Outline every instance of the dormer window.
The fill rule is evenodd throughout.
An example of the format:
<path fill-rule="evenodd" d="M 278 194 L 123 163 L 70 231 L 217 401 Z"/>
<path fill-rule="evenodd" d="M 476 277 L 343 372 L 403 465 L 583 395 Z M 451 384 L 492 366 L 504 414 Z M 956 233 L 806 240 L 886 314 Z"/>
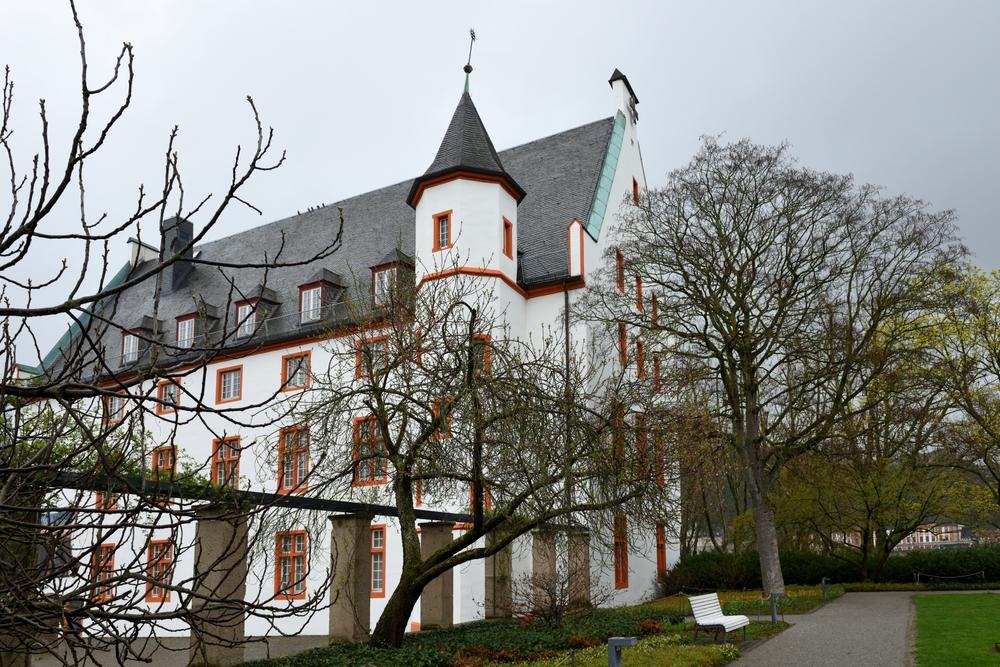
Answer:
<path fill-rule="evenodd" d="M 189 349 L 193 346 L 195 335 L 195 325 L 196 315 L 192 314 L 177 318 L 176 335 L 178 348 Z"/>
<path fill-rule="evenodd" d="M 238 326 L 236 334 L 240 337 L 247 337 L 252 335 L 256 329 L 257 324 L 256 317 L 256 301 L 247 301 L 237 304 L 236 313 Z"/>
<path fill-rule="evenodd" d="M 373 270 L 373 295 L 375 306 L 385 305 L 391 301 L 392 292 L 395 286 L 396 280 L 396 265 Z"/>
<path fill-rule="evenodd" d="M 322 285 L 311 285 L 300 288 L 300 305 L 301 323 L 320 321 L 322 314 Z"/>
<path fill-rule="evenodd" d="M 434 234 L 433 245 L 433 250 L 435 252 L 447 249 L 452 246 L 451 223 L 452 211 L 448 210 L 434 215 L 433 218 L 434 222 L 433 229 Z"/>
<path fill-rule="evenodd" d="M 139 354 L 139 339 L 137 335 L 131 332 L 123 332 L 122 337 L 122 352 L 121 361 L 122 365 L 134 363 L 138 360 Z"/>

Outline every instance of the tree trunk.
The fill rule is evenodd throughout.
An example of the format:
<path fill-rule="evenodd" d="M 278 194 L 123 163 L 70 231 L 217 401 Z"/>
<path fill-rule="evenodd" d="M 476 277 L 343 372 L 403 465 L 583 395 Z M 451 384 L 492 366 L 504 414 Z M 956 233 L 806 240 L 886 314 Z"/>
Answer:
<path fill-rule="evenodd" d="M 752 497 L 756 530 L 757 548 L 759 555 L 763 589 L 766 594 L 777 593 L 784 595 L 785 587 L 781 567 L 774 511 L 766 497 L 757 497 L 755 493 Z"/>
<path fill-rule="evenodd" d="M 377 623 L 371 635 L 370 645 L 378 647 L 390 647 L 397 648 L 401 646 L 406 632 L 409 618 L 423 588 L 415 589 L 413 582 L 415 578 L 411 568 L 404 567 L 403 572 L 397 585 Z"/>

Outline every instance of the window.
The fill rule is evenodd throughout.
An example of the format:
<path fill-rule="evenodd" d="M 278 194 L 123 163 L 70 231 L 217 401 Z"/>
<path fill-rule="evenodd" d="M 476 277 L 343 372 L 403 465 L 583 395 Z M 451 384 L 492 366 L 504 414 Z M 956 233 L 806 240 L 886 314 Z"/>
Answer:
<path fill-rule="evenodd" d="M 298 353 L 282 356 L 282 374 L 281 378 L 282 386 L 282 391 L 288 391 L 307 388 L 310 383 L 310 368 L 311 352 L 306 352 Z"/>
<path fill-rule="evenodd" d="M 665 531 L 665 525 L 662 523 L 657 523 L 655 527 L 656 533 L 656 570 L 659 580 L 662 581 L 666 574 L 667 568 L 666 542 Z"/>
<path fill-rule="evenodd" d="M 242 399 L 242 365 L 217 370 L 216 393 L 216 403 L 220 403 L 236 401 Z"/>
<path fill-rule="evenodd" d="M 614 563 L 615 583 L 615 589 L 621 589 L 628 588 L 629 582 L 628 547 L 626 518 L 624 514 L 615 514 L 613 522 Z"/>
<path fill-rule="evenodd" d="M 396 279 L 396 266 L 395 265 L 384 268 L 373 269 L 373 297 L 375 306 L 381 306 L 391 302 L 393 290 L 395 289 Z"/>
<path fill-rule="evenodd" d="M 640 202 L 640 191 L 639 184 L 636 178 L 633 177 L 632 182 L 632 194 L 633 204 L 638 205 Z"/>
<path fill-rule="evenodd" d="M 483 507 L 484 511 L 489 511 L 492 506 L 492 497 L 489 482 L 483 482 Z M 470 498 L 470 511 L 474 510 L 475 504 L 475 484 L 474 482 L 470 484 L 469 494 Z"/>
<path fill-rule="evenodd" d="M 620 249 L 616 248 L 615 250 L 616 266 L 616 282 L 618 291 L 624 293 L 625 273 L 624 256 Z"/>
<path fill-rule="evenodd" d="M 105 602 L 111 600 L 115 594 L 114 584 L 112 583 L 114 576 L 116 543 L 103 543 L 98 546 L 92 556 L 91 564 L 94 584 L 93 599 L 97 602 Z"/>
<path fill-rule="evenodd" d="M 433 233 L 434 234 L 432 251 L 436 252 L 452 247 L 451 232 L 451 215 L 452 211 L 448 210 L 434 215 Z"/>
<path fill-rule="evenodd" d="M 474 369 L 477 375 L 489 374 L 491 367 L 492 348 L 491 341 L 491 336 L 487 334 L 474 334 L 472 344 L 473 363 Z"/>
<path fill-rule="evenodd" d="M 354 427 L 354 459 L 355 463 L 352 483 L 357 486 L 386 483 L 387 479 L 387 462 L 384 456 L 385 449 L 375 416 L 355 418 Z"/>
<path fill-rule="evenodd" d="M 118 423 L 124 419 L 126 402 L 124 395 L 115 394 L 104 397 L 104 424 Z"/>
<path fill-rule="evenodd" d="M 147 575 L 150 580 L 146 584 L 146 594 L 145 598 L 147 602 L 168 602 L 170 598 L 170 591 L 167 587 L 171 581 L 174 559 L 174 546 L 170 540 L 151 540 L 148 545 L 147 556 Z"/>
<path fill-rule="evenodd" d="M 641 276 L 637 273 L 635 276 L 635 285 L 636 307 L 639 312 L 644 312 L 643 293 L 643 285 Z"/>
<path fill-rule="evenodd" d="M 239 488 L 239 460 L 241 448 L 239 436 L 231 436 L 225 438 L 213 440 L 212 468 L 210 476 L 212 484 Z"/>
<path fill-rule="evenodd" d="M 451 437 L 452 411 L 452 398 L 439 398 L 432 401 L 432 411 L 434 419 L 440 419 L 439 425 L 435 432 L 435 438 L 438 440 L 445 440 Z"/>
<path fill-rule="evenodd" d="M 278 461 L 278 494 L 299 493 L 305 491 L 309 469 L 309 430 L 303 426 L 298 426 L 284 429 L 279 434 Z"/>
<path fill-rule="evenodd" d="M 101 491 L 97 491 L 95 494 L 95 505 L 96 509 L 107 511 L 114 510 L 117 505 L 117 497 L 112 493 Z"/>
<path fill-rule="evenodd" d="M 502 246 L 503 254 L 509 258 L 513 259 L 513 224 L 507 219 L 503 217 L 503 235 Z"/>
<path fill-rule="evenodd" d="M 651 298 L 651 323 L 655 326 L 657 326 L 659 317 L 658 308 L 658 301 L 656 293 L 654 292 Z"/>
<path fill-rule="evenodd" d="M 423 503 L 422 482 L 423 482 L 422 478 L 418 478 L 413 481 L 414 495 L 414 507 L 421 507 Z M 419 475 L 419 469 L 416 474 Z"/>
<path fill-rule="evenodd" d="M 374 372 L 378 372 L 384 368 L 387 362 L 388 354 L 388 338 L 383 336 L 357 341 L 355 378 L 367 377 L 369 368 Z"/>
<path fill-rule="evenodd" d="M 618 332 L 618 338 L 619 360 L 620 364 L 623 368 L 627 366 L 628 362 L 627 337 L 626 326 L 624 322 L 617 322 Z"/>
<path fill-rule="evenodd" d="M 635 357 L 637 373 L 637 379 L 642 380 L 646 379 L 645 358 L 645 349 L 643 341 L 637 337 L 635 343 Z"/>
<path fill-rule="evenodd" d="M 306 591 L 307 563 L 307 531 L 285 531 L 276 533 L 276 553 L 275 594 L 278 599 L 304 599 Z"/>
<path fill-rule="evenodd" d="M 155 448 L 152 452 L 151 463 L 151 475 L 153 479 L 168 479 L 172 477 L 175 471 L 175 448 L 172 444 Z"/>
<path fill-rule="evenodd" d="M 195 332 L 196 315 L 188 315 L 177 319 L 176 327 L 177 346 L 185 349 L 193 347 Z"/>
<path fill-rule="evenodd" d="M 125 332 L 122 335 L 122 354 L 121 361 L 122 365 L 133 363 L 137 361 L 139 356 L 139 338 L 135 333 Z"/>
<path fill-rule="evenodd" d="M 652 391 L 658 393 L 661 389 L 661 365 L 659 353 L 653 353 L 652 358 Z"/>
<path fill-rule="evenodd" d="M 236 304 L 237 325 L 238 323 L 237 334 L 238 337 L 247 337 L 252 335 L 256 329 L 256 302 L 252 301 L 247 301 Z"/>
<path fill-rule="evenodd" d="M 381 598 L 385 596 L 385 572 L 386 568 L 385 551 L 385 524 L 375 525 L 371 527 L 371 579 L 370 598 Z"/>
<path fill-rule="evenodd" d="M 301 322 L 314 322 L 321 319 L 322 311 L 322 286 L 318 285 L 300 287 L 300 312 Z"/>
<path fill-rule="evenodd" d="M 180 400 L 180 380 L 166 380 L 159 383 L 157 387 L 157 403 L 155 409 L 156 414 L 166 414 L 175 412 Z"/>

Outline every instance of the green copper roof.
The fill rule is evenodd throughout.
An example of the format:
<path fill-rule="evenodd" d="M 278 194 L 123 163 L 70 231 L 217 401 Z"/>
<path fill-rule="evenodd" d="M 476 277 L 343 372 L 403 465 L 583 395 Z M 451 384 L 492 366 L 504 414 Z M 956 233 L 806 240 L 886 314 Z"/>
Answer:
<path fill-rule="evenodd" d="M 588 233 L 595 241 L 599 239 L 606 213 L 608 202 L 622 147 L 625 125 L 625 117 L 620 110 L 616 115 L 612 132 L 604 159 L 589 219 L 585 227 Z"/>
<path fill-rule="evenodd" d="M 72 340 L 73 336 L 80 331 L 80 325 L 85 326 L 90 322 L 90 309 L 85 309 L 78 318 L 79 324 L 75 321 L 71 323 L 67 330 L 49 352 L 42 361 L 39 367 L 40 371 L 48 368 L 54 363 L 62 349 Z M 132 266 L 127 262 L 112 278 L 105 287 L 105 289 L 116 287 L 126 280 L 129 274 Z M 104 299 L 96 303 L 94 307 L 98 309 L 103 306 Z"/>

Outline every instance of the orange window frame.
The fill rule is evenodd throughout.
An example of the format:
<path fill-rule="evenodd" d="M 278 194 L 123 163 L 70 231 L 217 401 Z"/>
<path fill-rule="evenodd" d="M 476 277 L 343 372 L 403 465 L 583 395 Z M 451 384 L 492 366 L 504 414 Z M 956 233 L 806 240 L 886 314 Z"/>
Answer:
<path fill-rule="evenodd" d="M 504 255 L 513 260 L 513 225 L 505 216 L 502 220 L 502 250 Z"/>
<path fill-rule="evenodd" d="M 385 446 L 379 435 L 375 416 L 355 417 L 353 424 L 353 437 L 354 445 L 352 455 L 353 463 L 352 486 L 368 486 L 382 484 L 388 482 L 388 462 L 387 458 L 372 457 L 373 450 L 380 445 L 383 452 Z M 374 439 L 367 441 L 362 440 L 363 425 L 367 423 L 376 423 L 372 431 L 375 435 Z M 359 472 L 362 465 L 368 466 L 368 479 L 361 479 Z M 366 458 L 363 462 L 361 454 L 363 445 L 367 450 Z"/>
<path fill-rule="evenodd" d="M 279 431 L 277 481 L 277 493 L 283 495 L 302 493 L 308 489 L 308 479 L 310 464 L 309 430 L 304 424 L 292 427 L 284 428 Z M 293 464 L 291 485 L 285 484 L 285 461 L 290 452 Z M 299 455 L 305 456 L 305 469 L 304 474 L 300 476 Z M 289 434 L 298 434 L 294 447 L 289 447 Z"/>
<path fill-rule="evenodd" d="M 629 573 L 627 527 L 627 522 L 625 514 L 614 514 L 613 527 L 614 559 L 615 589 L 619 590 L 629 588 Z"/>
<path fill-rule="evenodd" d="M 638 205 L 640 202 L 640 188 L 637 179 L 633 177 L 632 180 L 632 190 L 633 204 Z"/>
<path fill-rule="evenodd" d="M 275 598 L 279 600 L 298 600 L 305 599 L 307 587 L 307 579 L 309 570 L 308 553 L 308 532 L 304 530 L 277 531 L 275 539 Z M 289 585 L 293 590 L 282 589 L 282 571 L 286 560 L 289 564 Z M 296 558 L 302 558 L 302 574 L 300 582 L 296 570 Z M 289 538 L 290 549 L 286 551 L 282 549 L 285 536 Z M 302 539 L 303 548 L 299 551 L 296 547 L 296 539 L 300 535 Z M 296 586 L 301 586 L 301 590 L 296 590 Z"/>
<path fill-rule="evenodd" d="M 658 301 L 656 293 L 654 292 L 651 297 L 651 322 L 654 326 L 658 326 L 659 314 Z"/>
<path fill-rule="evenodd" d="M 642 277 L 636 272 L 635 279 L 636 309 L 640 312 L 644 312 L 643 287 Z"/>
<path fill-rule="evenodd" d="M 627 332 L 625 323 L 621 321 L 617 322 L 618 334 L 619 363 L 624 369 L 628 364 Z"/>
<path fill-rule="evenodd" d="M 307 351 L 299 352 L 283 355 L 281 359 L 281 391 L 285 392 L 301 390 L 308 388 L 311 383 L 311 350 Z M 289 384 L 288 365 L 290 361 L 299 358 L 306 358 L 305 377 L 305 383 L 301 385 L 295 385 Z"/>
<path fill-rule="evenodd" d="M 161 415 L 175 413 L 180 401 L 180 392 L 181 380 L 178 378 L 160 381 L 157 385 L 157 402 L 155 408 L 155 413 Z M 170 385 L 174 385 L 178 388 L 177 399 L 177 403 L 171 407 L 164 401 L 165 393 L 165 388 Z"/>
<path fill-rule="evenodd" d="M 665 533 L 665 524 L 657 522 L 655 527 L 656 549 L 656 571 L 660 582 L 666 576 L 667 568 L 666 540 Z"/>
<path fill-rule="evenodd" d="M 176 473 L 176 447 L 173 445 L 165 445 L 153 449 L 151 455 L 151 473 L 154 479 L 158 479 L 165 472 L 170 478 Z M 162 465 L 166 459 L 169 465 Z"/>
<path fill-rule="evenodd" d="M 434 437 L 438 440 L 445 440 L 450 438 L 452 434 L 451 430 L 452 422 L 452 411 L 450 407 L 452 397 L 440 397 L 432 400 L 432 415 L 435 420 L 441 420 L 439 427 L 435 430 Z M 443 408 L 447 413 L 444 418 L 445 419 L 441 419 Z"/>
<path fill-rule="evenodd" d="M 432 252 L 436 252 L 448 249 L 453 246 L 452 235 L 453 226 L 452 209 L 433 214 L 433 233 Z M 443 246 L 440 242 L 441 238 L 441 221 L 447 218 L 447 244 Z"/>
<path fill-rule="evenodd" d="M 483 482 L 483 505 L 484 511 L 489 511 L 492 507 L 492 497 L 489 482 Z M 469 491 L 470 505 L 470 510 L 474 509 L 475 483 L 470 483 Z"/>
<path fill-rule="evenodd" d="M 92 555 L 91 562 L 94 588 L 92 598 L 96 602 L 101 603 L 111 600 L 114 596 L 115 585 L 104 583 L 114 578 L 116 543 L 101 543 Z"/>
<path fill-rule="evenodd" d="M 619 292 L 624 293 L 625 287 L 625 266 L 623 254 L 619 247 L 615 249 L 616 269 L 616 284 Z"/>
<path fill-rule="evenodd" d="M 386 573 L 387 569 L 386 564 L 386 524 L 375 524 L 371 526 L 370 537 L 370 598 L 384 598 L 386 586 Z M 381 588 L 376 588 L 375 584 L 376 562 L 376 553 L 381 555 L 381 564 L 379 568 L 381 577 Z M 375 547 L 375 537 L 378 532 L 381 536 L 381 547 Z"/>
<path fill-rule="evenodd" d="M 217 369 L 216 374 L 216 390 L 215 394 L 216 404 L 221 404 L 235 402 L 242 400 L 242 390 L 244 377 L 243 374 L 243 364 Z M 238 392 L 235 397 L 227 398 L 222 398 L 223 374 L 239 371 L 239 377 Z"/>
<path fill-rule="evenodd" d="M 646 380 L 645 355 L 645 345 L 641 338 L 636 337 L 635 344 L 635 356 L 637 371 L 637 379 L 642 380 Z"/>
<path fill-rule="evenodd" d="M 355 378 L 359 379 L 367 376 L 364 360 L 364 351 L 367 346 L 381 343 L 383 347 L 384 358 L 388 359 L 389 349 L 388 336 L 376 336 L 356 341 L 355 360 Z"/>
<path fill-rule="evenodd" d="M 95 491 L 95 509 L 102 510 L 108 511 L 117 509 L 117 495 L 106 491 Z"/>
<path fill-rule="evenodd" d="M 210 474 L 210 480 L 212 484 L 225 484 L 237 488 L 239 484 L 239 466 L 241 450 L 240 445 L 240 435 L 213 439 Z M 228 479 L 224 480 L 219 479 L 218 467 L 221 463 Z M 234 464 L 232 475 L 229 474 L 230 464 Z M 235 442 L 235 447 L 222 445 L 230 445 Z"/>
<path fill-rule="evenodd" d="M 661 389 L 661 365 L 659 353 L 653 353 L 652 358 L 652 389 L 654 393 L 658 393 Z"/>
<path fill-rule="evenodd" d="M 107 395 L 102 398 L 103 413 L 102 418 L 102 424 L 106 426 L 112 424 L 120 423 L 124 420 L 126 411 L 125 406 L 126 395 L 122 392 L 118 392 L 113 395 Z M 110 404 L 115 400 L 120 401 L 120 406 L 116 412 L 117 417 L 112 417 Z"/>
<path fill-rule="evenodd" d="M 475 333 L 472 337 L 475 346 L 477 341 L 483 348 L 482 366 L 479 370 L 479 375 L 489 374 L 492 362 L 492 339 L 491 335 L 483 333 Z"/>
<path fill-rule="evenodd" d="M 170 583 L 174 564 L 174 546 L 172 540 L 150 540 L 147 549 L 147 575 L 149 579 L 146 584 L 145 602 L 170 602 L 170 589 L 163 586 L 157 587 L 155 582 Z M 161 547 L 160 555 L 156 557 L 154 553 L 156 545 Z M 158 592 L 153 589 L 159 588 Z"/>

